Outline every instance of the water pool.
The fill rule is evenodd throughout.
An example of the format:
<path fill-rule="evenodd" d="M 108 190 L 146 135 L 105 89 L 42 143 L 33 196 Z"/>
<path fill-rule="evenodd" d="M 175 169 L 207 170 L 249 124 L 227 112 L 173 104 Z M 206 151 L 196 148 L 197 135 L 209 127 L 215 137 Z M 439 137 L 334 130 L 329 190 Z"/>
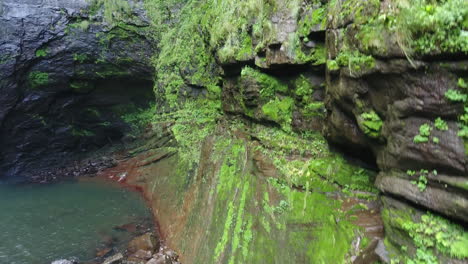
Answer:
<path fill-rule="evenodd" d="M 0 184 L 0 264 L 48 264 L 57 259 L 75 257 L 82 261 L 94 258 L 96 251 L 105 241 L 110 239 L 116 243 L 124 243 L 131 238 L 131 233 L 117 230 L 113 227 L 130 223 L 140 222 L 145 219 L 150 221 L 151 213 L 138 193 L 132 192 L 101 181 L 88 181 L 84 182 L 67 182 L 48 185 L 16 185 Z"/>

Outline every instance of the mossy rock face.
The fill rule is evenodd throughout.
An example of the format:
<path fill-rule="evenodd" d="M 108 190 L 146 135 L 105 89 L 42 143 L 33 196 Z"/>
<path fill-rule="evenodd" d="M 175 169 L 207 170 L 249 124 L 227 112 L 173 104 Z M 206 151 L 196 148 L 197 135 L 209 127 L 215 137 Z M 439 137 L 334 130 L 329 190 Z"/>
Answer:
<path fill-rule="evenodd" d="M 386 245 L 389 250 L 390 256 L 393 261 L 405 263 L 464 263 L 468 255 L 468 233 L 463 227 L 451 222 L 443 217 L 428 212 L 424 212 L 392 198 L 384 197 L 383 202 L 384 208 L 382 214 L 387 234 Z"/>
<path fill-rule="evenodd" d="M 465 150 L 463 132 L 464 100 L 465 88 L 458 86 L 458 80 L 466 77 L 466 63 L 448 63 L 444 65 L 430 61 L 440 59 L 451 60 L 455 57 L 466 58 L 458 38 L 447 37 L 464 30 L 461 20 L 466 17 L 466 11 L 452 9 L 458 0 L 439 2 L 420 1 L 404 8 L 405 2 L 392 0 L 391 8 L 376 1 L 334 1 L 330 4 L 327 37 L 327 93 L 325 101 L 329 112 L 324 131 L 330 140 L 355 151 L 372 153 L 381 171 L 382 179 L 378 185 L 381 190 L 466 222 L 467 218 L 458 212 L 464 211 L 464 193 L 457 199 L 453 198 L 451 189 L 441 188 L 435 182 L 441 182 L 430 177 L 426 191 L 413 193 L 412 185 L 399 187 L 397 183 L 403 184 L 401 176 L 406 171 L 435 170 L 444 177 L 444 182 L 457 183 L 468 173 L 468 162 Z M 435 32 L 427 28 L 428 23 L 444 24 L 446 19 L 454 21 L 441 32 Z M 446 122 L 446 129 L 437 129 L 437 119 L 452 121 Z M 448 39 L 438 39 L 439 34 L 445 35 Z"/>
<path fill-rule="evenodd" d="M 239 77 L 231 79 L 224 84 L 222 98 L 223 108 L 226 112 L 234 114 L 241 114 L 249 118 L 255 119 L 259 122 L 273 122 L 279 125 L 286 130 L 297 129 L 295 130 L 319 129 L 324 116 L 323 91 L 323 80 L 321 76 L 316 73 L 311 74 L 306 72 L 300 72 L 288 77 L 266 73 L 258 69 L 252 68 L 247 66 L 243 68 Z"/>
<path fill-rule="evenodd" d="M 442 214 L 451 216 L 461 221 L 466 221 L 466 215 L 468 211 L 468 200 L 466 197 L 466 190 L 463 185 L 464 179 L 443 174 L 436 171 L 430 171 L 427 173 L 420 173 L 425 170 L 414 171 L 414 174 L 409 175 L 410 170 L 407 172 L 399 172 L 395 171 L 389 172 L 381 172 L 377 178 L 376 182 L 376 186 L 384 192 L 387 193 L 400 196 L 412 201 L 417 204 L 425 207 Z"/>
<path fill-rule="evenodd" d="M 371 194 L 377 192 L 370 182 L 372 173 L 349 164 L 340 156 L 329 152 L 325 140 L 317 133 L 306 139 L 285 132 L 278 128 L 221 119 L 213 126 L 213 122 L 203 123 L 184 119 L 185 114 L 179 111 L 171 129 L 177 141 L 176 147 L 163 146 L 152 150 L 157 158 L 165 152 L 176 150 L 178 154 L 153 163 L 137 162 L 135 177 L 129 176 L 132 183 L 143 187 L 152 203 L 167 214 L 160 214 L 158 218 L 162 230 L 167 230 L 167 242 L 182 255 L 182 262 L 207 263 L 270 263 L 309 262 L 314 263 L 327 262 L 347 263 L 354 252 L 351 244 L 362 234 L 359 227 L 353 224 L 352 212 L 347 213 L 342 210 L 343 201 L 331 197 L 326 194 L 341 192 L 341 188 L 331 182 L 336 182 L 353 190 L 360 190 Z M 195 104 L 186 110 L 187 115 L 202 115 Z M 254 141 L 245 138 L 246 134 L 258 139 Z M 194 134 L 183 134 L 189 128 Z M 327 177 L 330 181 L 323 181 L 321 177 Z M 159 177 L 153 177 L 156 171 Z"/>

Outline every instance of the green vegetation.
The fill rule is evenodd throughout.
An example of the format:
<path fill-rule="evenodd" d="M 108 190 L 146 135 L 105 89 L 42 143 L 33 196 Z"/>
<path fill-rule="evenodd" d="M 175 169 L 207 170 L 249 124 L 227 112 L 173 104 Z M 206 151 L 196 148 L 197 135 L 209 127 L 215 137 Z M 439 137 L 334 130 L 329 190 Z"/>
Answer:
<path fill-rule="evenodd" d="M 215 147 L 211 157 L 216 160 L 223 156 L 216 182 L 216 193 L 220 207 L 215 209 L 223 216 L 220 223 L 212 223 L 210 235 L 219 234 L 214 240 L 216 244 L 213 256 L 215 262 L 242 263 L 256 263 L 261 260 L 272 261 L 279 258 L 285 261 L 296 259 L 296 251 L 312 263 L 343 262 L 350 249 L 351 242 L 359 231 L 351 222 L 351 217 L 339 209 L 342 201 L 329 198 L 324 192 L 333 192 L 348 188 L 351 196 L 353 190 L 376 192 L 369 179 L 369 172 L 351 165 L 337 155 L 328 152 L 325 140 L 319 134 L 305 135 L 292 134 L 277 128 L 259 125 L 247 126 L 243 124 L 230 124 L 228 126 L 249 133 L 260 141 L 260 145 L 252 144 L 239 139 L 232 139 L 227 136 L 233 132 L 224 131 L 214 139 Z M 282 175 L 271 177 L 266 180 L 250 174 L 248 158 L 252 148 L 273 161 L 274 165 Z M 285 236 L 291 226 L 301 226 L 300 231 Z M 283 256 L 278 256 L 278 251 L 290 250 Z M 297 155 L 297 151 L 301 157 L 291 160 L 291 155 Z M 278 240 L 271 240 L 274 235 Z"/>
<path fill-rule="evenodd" d="M 428 124 L 424 124 L 420 126 L 419 130 L 419 134 L 414 137 L 413 142 L 416 143 L 426 143 L 429 141 L 429 137 L 433 128 Z"/>
<path fill-rule="evenodd" d="M 327 6 L 322 6 L 318 8 L 314 9 L 314 7 L 312 6 L 307 6 L 308 10 L 307 8 L 305 12 L 306 14 L 299 22 L 298 30 L 297 30 L 301 37 L 302 37 L 306 38 L 311 32 L 311 28 L 318 26 L 320 30 L 321 29 L 325 29 L 326 25 L 326 16 Z"/>
<path fill-rule="evenodd" d="M 82 54 L 74 53 L 73 56 L 73 60 L 78 62 L 80 63 L 84 63 L 87 59 L 88 61 L 88 55 L 86 54 Z"/>
<path fill-rule="evenodd" d="M 403 263 L 422 264 L 432 263 L 435 264 L 439 263 L 437 260 L 436 255 L 440 254 L 459 259 L 464 259 L 468 257 L 468 233 L 462 227 L 455 224 L 442 217 L 434 215 L 428 212 L 420 216 L 410 211 L 405 211 L 394 208 L 386 208 L 382 213 L 385 222 L 392 225 L 391 229 L 396 228 L 404 232 L 416 248 L 412 251 L 400 250 L 401 255 L 392 259 L 392 263 L 402 263 L 398 261 L 403 261 Z M 387 240 L 386 244 L 389 245 Z"/>
<path fill-rule="evenodd" d="M 48 52 L 47 51 L 46 49 L 37 49 L 35 53 L 36 57 L 46 57 Z"/>
<path fill-rule="evenodd" d="M 292 111 L 294 103 L 293 99 L 289 97 L 286 97 L 282 99 L 275 98 L 262 106 L 262 110 L 265 115 L 283 126 L 281 127 L 287 131 L 291 131 L 290 125 L 292 121 Z"/>
<path fill-rule="evenodd" d="M 419 175 L 419 177 L 417 181 L 412 181 L 411 183 L 417 186 L 420 191 L 423 192 L 426 188 L 427 182 L 427 176 L 429 172 L 426 170 L 420 170 Z M 408 176 L 412 176 L 416 173 L 413 171 L 407 171 Z"/>
<path fill-rule="evenodd" d="M 111 25 L 115 24 L 120 21 L 124 20 L 132 16 L 132 10 L 130 5 L 128 1 L 122 0 L 87 0 L 90 4 L 89 12 L 93 16 L 99 9 L 103 9 L 104 21 Z"/>
<path fill-rule="evenodd" d="M 387 40 L 390 36 L 397 43 L 409 59 L 413 55 L 419 55 L 450 52 L 455 53 L 459 52 L 464 53 L 468 53 L 468 39 L 466 33 L 466 24 L 468 13 L 465 8 L 458 8 L 464 5 L 464 0 L 445 0 L 441 1 L 427 0 L 399 1 L 381 13 L 366 14 L 366 16 L 358 16 L 358 22 L 360 27 L 357 35 L 365 50 L 381 53 L 388 53 Z M 370 3 L 368 6 L 369 10 L 375 10 Z"/>
<path fill-rule="evenodd" d="M 465 31 L 467 26 L 468 12 L 467 8 L 459 8 L 466 5 L 465 0 L 446 0 L 442 1 L 422 0 L 418 0 L 410 3 L 406 2 L 400 2 L 399 11 L 395 18 L 395 25 L 397 32 L 404 36 L 406 45 L 417 53 L 446 52 L 461 52 L 468 53 L 468 38 Z"/>
<path fill-rule="evenodd" d="M 362 232 L 352 224 L 352 217 L 342 210 L 343 200 L 348 197 L 374 199 L 378 192 L 372 183 L 376 173 L 352 165 L 339 155 L 330 151 L 323 137 L 314 133 L 296 134 L 291 127 L 293 110 L 311 116 L 323 111 L 323 103 L 314 101 L 313 96 L 314 88 L 306 77 L 296 75 L 281 79 L 250 66 L 242 67 L 239 79 L 231 80 L 239 86 L 241 98 L 235 98 L 244 109 L 246 115 L 262 121 L 271 120 L 281 125 L 281 129 L 248 122 L 227 120 L 221 111 L 222 73 L 219 63 L 227 65 L 241 62 L 252 66 L 256 55 L 263 54 L 255 62 L 260 69 L 260 62 L 269 63 L 263 55 L 276 38 L 275 26 L 270 18 L 284 9 L 273 1 L 248 0 L 243 2 L 223 0 L 181 1 L 177 0 L 145 0 L 145 6 L 152 21 L 152 33 L 157 40 L 159 51 L 152 59 L 156 74 L 154 87 L 157 98 L 166 103 L 123 116 L 124 120 L 139 129 L 168 127 L 175 140 L 164 150 L 177 154 L 177 169 L 164 186 L 178 186 L 174 190 L 179 200 L 176 208 L 195 212 L 187 217 L 188 226 L 184 233 L 196 232 L 200 225 L 210 230 L 209 236 L 197 232 L 197 238 L 206 243 L 198 248 L 196 263 L 268 263 L 276 261 L 284 263 L 293 259 L 306 259 L 312 263 L 343 263 L 349 256 L 353 239 Z M 289 34 L 281 44 L 281 51 L 295 64 L 321 65 L 326 62 L 329 71 L 345 67 L 353 77 L 373 70 L 377 66 L 374 57 L 352 48 L 346 43 L 335 59 L 326 61 L 325 47 L 320 42 L 313 48 L 306 48 L 314 29 L 324 30 L 327 17 L 327 7 L 319 1 L 290 0 L 283 3 L 299 25 L 297 32 Z M 372 138 L 380 138 L 384 121 L 374 110 L 367 109 L 357 117 L 359 126 L 366 135 Z M 115 25 L 129 14 L 130 7 L 120 1 L 95 0 L 94 5 L 105 10 L 105 21 Z M 345 16 L 353 16 L 354 21 L 368 31 L 363 30 L 369 41 L 377 34 L 365 25 L 370 24 L 365 19 L 368 12 L 357 0 L 343 2 Z M 416 29 L 414 24 L 409 34 L 415 37 L 411 47 L 417 52 L 427 52 L 433 48 L 424 48 L 424 28 Z M 257 106 L 246 107 L 242 97 L 246 90 L 246 84 L 260 86 Z M 433 126 L 423 123 L 414 139 L 414 143 L 439 142 L 437 137 L 430 137 Z M 434 248 L 442 252 L 436 244 L 432 246 L 424 244 L 416 254 L 414 261 L 434 261 L 435 257 L 429 249 Z M 426 190 L 429 172 L 422 169 L 419 173 L 408 171 L 420 191 Z M 378 20 L 382 27 L 398 27 L 402 22 L 394 16 L 405 16 L 403 11 Z M 180 204 L 193 181 L 197 187 L 190 189 L 193 200 L 188 204 Z M 449 125 L 438 117 L 433 124 L 437 130 L 446 131 Z M 468 101 L 460 91 L 454 90 L 456 94 L 448 92 L 447 98 L 457 98 L 458 102 Z M 117 71 L 105 71 L 98 73 L 105 77 L 114 76 Z M 73 60 L 83 63 L 88 58 L 77 55 Z M 401 228 L 411 233 L 418 228 L 408 226 Z M 381 1 L 368 1 L 378 10 Z M 259 170 L 265 170 L 266 177 L 259 177 Z M 276 252 L 285 252 L 284 256 L 277 256 Z M 214 168 L 208 173 L 204 167 Z M 439 244 L 448 244 L 443 238 Z M 455 249 L 464 245 L 455 243 Z M 337 198 L 327 196 L 338 193 Z M 459 119 L 468 120 L 468 115 Z M 443 6 L 438 1 L 435 6 Z"/>
<path fill-rule="evenodd" d="M 468 97 L 467 94 L 461 92 L 457 90 L 450 89 L 445 93 L 445 97 L 449 100 L 455 102 L 466 102 Z"/>
<path fill-rule="evenodd" d="M 91 137 L 95 136 L 95 133 L 89 130 L 84 129 L 75 127 L 72 127 L 72 135 L 76 137 Z"/>
<path fill-rule="evenodd" d="M 339 53 L 335 60 L 331 60 L 327 61 L 327 67 L 331 70 L 335 70 L 341 67 L 347 67 L 351 75 L 358 74 L 361 72 L 369 70 L 375 68 L 375 60 L 372 56 L 363 54 L 358 51 L 348 51 L 346 50 Z"/>
<path fill-rule="evenodd" d="M 30 87 L 34 89 L 47 85 L 49 82 L 49 74 L 45 72 L 35 71 L 31 71 L 28 76 L 28 80 Z"/>
<path fill-rule="evenodd" d="M 287 85 L 279 81 L 275 78 L 267 74 L 266 74 L 247 66 L 242 69 L 241 74 L 241 78 L 246 79 L 251 79 L 258 83 L 261 87 L 260 94 L 263 99 L 269 99 L 273 97 L 278 93 L 286 93 L 288 89 Z"/>
<path fill-rule="evenodd" d="M 319 101 L 315 101 L 313 97 L 314 88 L 308 79 L 305 76 L 301 75 L 294 80 L 293 84 L 295 88 L 294 93 L 298 101 L 294 104 L 304 109 L 303 114 L 306 116 L 315 116 L 319 115 L 319 116 L 323 115 L 324 111 L 324 106 L 323 102 Z"/>
<path fill-rule="evenodd" d="M 81 30 L 82 31 L 87 31 L 90 25 L 90 22 L 87 20 L 81 20 L 76 22 L 68 25 L 68 28 L 77 29 Z M 66 31 L 69 32 L 69 29 Z"/>
<path fill-rule="evenodd" d="M 435 128 L 441 131 L 446 131 L 448 130 L 448 126 L 446 122 L 439 117 L 435 120 L 434 126 L 435 124 Z"/>
<path fill-rule="evenodd" d="M 372 138 L 378 138 L 380 135 L 383 123 L 379 116 L 376 112 L 372 110 L 369 112 L 362 113 L 358 119 L 358 124 L 365 134 Z"/>
<path fill-rule="evenodd" d="M 150 113 L 143 112 L 142 114 L 149 117 L 142 120 L 147 120 L 153 117 L 152 124 L 161 124 L 169 122 L 175 122 L 171 127 L 172 132 L 178 144 L 177 149 L 182 162 L 187 168 L 195 168 L 199 160 L 200 156 L 201 144 L 206 137 L 214 131 L 217 120 L 221 115 L 221 106 L 219 101 L 214 101 L 207 99 L 201 99 L 197 100 L 188 101 L 178 110 L 170 113 L 158 115 L 159 116 L 153 118 L 154 112 Z M 142 118 L 136 117 L 137 121 Z"/>
<path fill-rule="evenodd" d="M 151 104 L 148 108 L 137 108 L 133 105 L 129 105 L 129 106 L 125 108 L 124 113 L 121 117 L 126 123 L 131 125 L 134 132 L 141 132 L 151 124 L 155 118 L 156 108 L 155 104 Z"/>
<path fill-rule="evenodd" d="M 465 151 L 468 156 L 468 85 L 463 78 L 459 78 L 457 84 L 457 85 L 461 90 L 448 89 L 444 96 L 450 101 L 457 103 L 464 103 L 464 112 L 458 116 L 458 121 L 459 129 L 458 136 L 464 139 L 465 143 Z"/>

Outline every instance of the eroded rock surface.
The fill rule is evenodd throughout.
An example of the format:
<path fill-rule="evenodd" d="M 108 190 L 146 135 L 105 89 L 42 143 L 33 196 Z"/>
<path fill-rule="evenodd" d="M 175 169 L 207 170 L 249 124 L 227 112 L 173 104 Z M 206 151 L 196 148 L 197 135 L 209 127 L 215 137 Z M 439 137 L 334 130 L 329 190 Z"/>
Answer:
<path fill-rule="evenodd" d="M 468 157 L 462 137 L 458 135 L 460 129 L 456 119 L 464 113 L 463 104 L 450 101 L 445 94 L 450 90 L 457 90 L 459 80 L 467 77 L 468 57 L 466 53 L 445 52 L 428 55 L 414 54 L 408 58 L 400 36 L 392 30 L 382 28 L 381 36 L 372 35 L 372 39 L 356 38 L 368 34 L 373 34 L 377 27 L 371 27 L 369 22 L 347 14 L 346 10 L 354 5 L 360 8 L 368 18 L 389 13 L 388 5 L 372 1 L 368 2 L 351 1 L 347 6 L 334 6 L 329 12 L 335 15 L 328 23 L 327 36 L 327 44 L 328 58 L 334 62 L 340 63 L 340 59 L 346 56 L 350 63 L 338 69 L 329 69 L 327 75 L 327 89 L 326 102 L 329 112 L 325 132 L 329 139 L 350 149 L 359 150 L 365 149 L 373 153 L 381 171 L 377 180 L 377 187 L 385 193 L 396 196 L 454 218 L 468 222 L 468 193 L 465 185 L 468 180 Z M 421 141 L 419 136 L 423 127 L 427 127 L 429 135 Z M 427 178 L 427 183 L 419 188 L 416 183 Z M 438 118 L 446 127 L 437 127 Z M 454 53 L 458 55 L 457 61 L 451 59 Z"/>
<path fill-rule="evenodd" d="M 103 2 L 75 1 L 19 1 L 5 0 L 0 3 L 0 91 L 2 95 L 0 99 L 0 143 L 2 147 L 0 153 L 0 176 L 28 177 L 45 168 L 64 164 L 77 153 L 96 149 L 120 138 L 130 127 L 121 119 L 121 115 L 146 105 L 152 98 L 152 80 L 153 70 L 148 61 L 154 47 L 147 32 L 148 22 L 144 15 L 141 3 L 133 2 L 116 11 L 111 20 L 103 14 L 101 7 Z"/>

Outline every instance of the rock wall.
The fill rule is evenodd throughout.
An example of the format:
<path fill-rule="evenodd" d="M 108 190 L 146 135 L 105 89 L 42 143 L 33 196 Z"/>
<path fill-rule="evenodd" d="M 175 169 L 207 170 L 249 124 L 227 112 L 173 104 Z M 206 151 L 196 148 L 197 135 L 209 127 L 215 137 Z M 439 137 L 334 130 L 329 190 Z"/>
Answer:
<path fill-rule="evenodd" d="M 104 2 L 94 1 L 14 1 L 6 0 L 0 2 L 0 142 L 0 176 L 30 177 L 36 175 L 41 169 L 64 165 L 78 153 L 94 150 L 120 138 L 130 127 L 121 119 L 121 115 L 128 113 L 153 101 L 152 88 L 153 69 L 149 62 L 154 46 L 148 31 L 149 22 L 145 19 L 141 3 L 121 1 L 110 15 L 104 12 Z"/>
<path fill-rule="evenodd" d="M 366 34 L 373 36 L 378 26 L 351 16 L 346 16 L 346 7 L 334 7 L 331 12 L 339 15 L 330 21 L 327 33 L 327 46 L 329 62 L 339 61 L 344 54 L 354 54 L 347 57 L 349 64 L 335 69 L 329 69 L 327 75 L 327 108 L 329 112 L 326 133 L 330 139 L 351 148 L 367 149 L 374 154 L 381 171 L 376 183 L 377 187 L 387 194 L 401 197 L 413 203 L 466 222 L 468 214 L 467 191 L 465 187 L 468 173 L 468 160 L 462 136 L 458 136 L 459 128 L 457 117 L 464 113 L 463 104 L 451 101 L 446 95 L 448 91 L 460 89 L 457 83 L 467 76 L 467 53 L 462 51 L 434 51 L 430 54 L 415 53 L 410 57 L 406 57 L 404 44 L 399 44 L 398 34 L 390 29 L 381 28 L 381 37 L 376 40 L 359 39 L 359 36 Z M 369 20 L 390 12 L 387 7 L 393 3 L 362 3 L 355 1 L 354 5 L 360 8 Z M 428 178 L 420 187 L 412 182 L 416 181 L 421 182 L 420 177 Z M 428 135 L 422 138 L 424 125 L 428 127 Z M 358 61 L 358 56 L 366 58 L 367 62 Z M 450 60 L 451 56 L 457 56 L 457 60 Z"/>
<path fill-rule="evenodd" d="M 171 247 L 177 249 L 185 262 L 204 263 L 285 263 L 290 262 L 347 263 L 364 258 L 365 239 L 382 239 L 352 219 L 380 211 L 373 200 L 376 192 L 372 169 L 379 171 L 375 184 L 382 194 L 382 215 L 387 237 L 385 244 L 390 253 L 374 252 L 377 242 L 369 250 L 372 259 L 408 263 L 463 263 L 468 256 L 468 236 L 466 230 L 468 210 L 467 178 L 468 96 L 467 87 L 468 67 L 467 12 L 463 0 L 432 1 L 423 0 L 410 4 L 406 1 L 348 0 L 316 1 L 291 0 L 257 1 L 151 1 L 105 1 L 48 3 L 44 1 L 23 2 L 3 1 L 0 10 L 1 41 L 0 132 L 2 174 L 28 173 L 28 169 L 56 165 L 64 156 L 97 148 L 128 133 L 129 127 L 120 116 L 144 104 L 152 91 L 147 89 L 154 77 L 157 109 L 132 115 L 132 121 L 144 123 L 151 119 L 152 125 L 147 127 L 140 146 L 129 150 L 128 160 L 105 173 L 109 176 L 128 176 L 128 182 L 143 189 L 154 207 L 163 235 Z M 326 144 L 319 132 L 331 143 L 366 170 L 350 164 Z M 371 216 L 373 225 L 380 220 Z"/>
<path fill-rule="evenodd" d="M 375 183 L 387 201 L 395 199 L 404 206 L 402 211 L 421 212 L 393 222 L 392 203 L 386 201 L 383 206 L 384 220 L 388 235 L 387 244 L 394 262 L 408 262 L 412 261 L 458 263 L 467 257 L 466 252 L 455 253 L 460 245 L 467 246 L 466 233 L 458 224 L 467 225 L 467 155 L 466 90 L 468 42 L 466 35 L 467 10 L 459 8 L 463 1 L 383 1 L 336 0 L 330 1 L 277 1 L 249 1 L 243 5 L 232 2 L 191 1 L 187 5 L 170 14 L 179 18 L 165 37 L 175 43 L 175 36 L 185 36 L 190 28 L 194 33 L 189 40 L 177 39 L 182 47 L 198 43 L 197 52 L 186 51 L 180 60 L 175 53 L 161 53 L 158 58 L 161 95 L 169 100 L 181 102 L 187 87 L 195 87 L 209 98 L 214 99 L 219 91 L 224 113 L 235 119 L 239 118 L 279 128 L 284 131 L 300 133 L 319 131 L 341 150 L 371 167 L 377 166 L 379 173 Z M 164 70 L 174 72 L 166 61 L 167 54 L 171 54 L 171 63 L 204 70 L 178 71 L 179 77 L 164 74 Z M 409 226 L 428 225 L 429 235 L 423 238 L 434 243 L 419 242 L 419 231 Z M 452 239 L 436 239 L 444 233 L 453 233 Z M 180 77 L 179 86 L 170 81 Z M 440 230 L 435 230 L 431 225 L 445 226 Z"/>

